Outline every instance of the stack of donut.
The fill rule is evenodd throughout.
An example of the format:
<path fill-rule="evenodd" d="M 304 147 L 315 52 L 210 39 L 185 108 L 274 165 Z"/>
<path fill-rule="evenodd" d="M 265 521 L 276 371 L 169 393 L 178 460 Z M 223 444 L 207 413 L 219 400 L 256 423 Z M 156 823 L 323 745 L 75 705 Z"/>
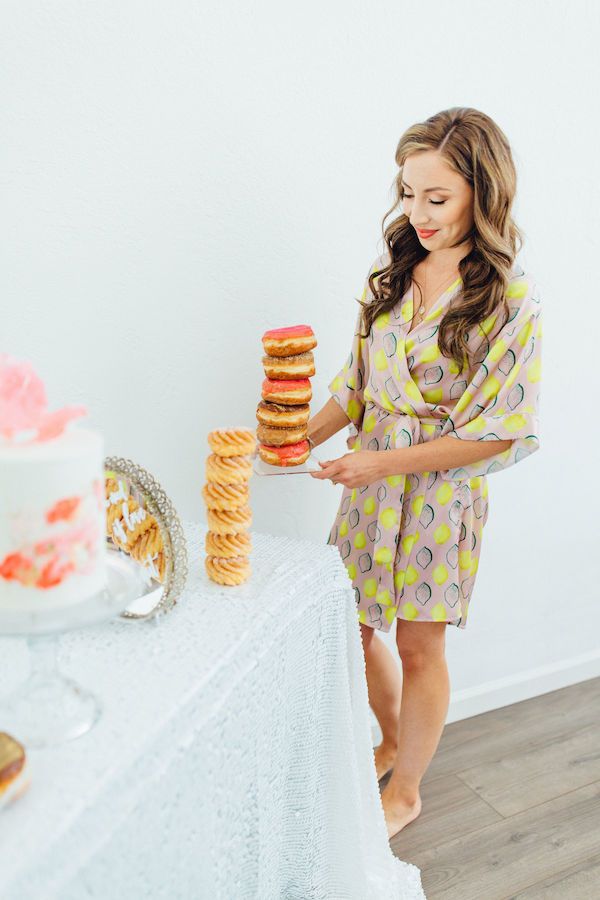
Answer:
<path fill-rule="evenodd" d="M 214 582 L 224 585 L 237 585 L 247 580 L 251 573 L 249 557 L 251 550 L 249 528 L 252 522 L 252 515 L 249 503 L 249 482 L 252 472 L 252 456 L 256 449 L 256 436 L 252 428 L 218 428 L 208 433 L 208 442 L 212 452 L 206 459 L 206 482 L 202 491 L 207 510 L 208 529 L 205 540 L 205 566 L 208 577 Z"/>
<path fill-rule="evenodd" d="M 262 340 L 265 353 L 262 360 L 266 377 L 262 384 L 262 401 L 257 405 L 256 416 L 259 423 L 256 433 L 258 440 L 258 454 L 264 462 L 277 466 L 294 466 L 304 463 L 311 452 L 307 437 L 307 425 L 310 414 L 309 403 L 312 397 L 312 390 L 309 378 L 316 373 L 312 349 L 318 345 L 312 329 L 309 325 L 297 325 L 265 331 Z"/>

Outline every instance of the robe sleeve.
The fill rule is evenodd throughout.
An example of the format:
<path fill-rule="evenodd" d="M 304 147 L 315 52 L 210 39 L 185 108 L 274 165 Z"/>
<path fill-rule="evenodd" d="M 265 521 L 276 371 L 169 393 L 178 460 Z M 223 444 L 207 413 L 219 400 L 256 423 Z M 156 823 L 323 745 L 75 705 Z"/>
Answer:
<path fill-rule="evenodd" d="M 451 429 L 447 433 L 455 439 L 487 441 L 494 440 L 512 440 L 510 447 L 480 461 L 441 471 L 442 478 L 455 481 L 488 474 L 508 468 L 538 450 L 540 445 L 539 412 L 541 377 L 541 342 L 542 332 L 541 299 L 534 280 L 525 278 L 510 282 L 507 292 L 511 315 L 500 331 L 492 338 L 486 353 L 450 414 Z"/>
<path fill-rule="evenodd" d="M 362 331 L 361 324 L 362 307 L 359 307 L 356 319 L 353 338 L 350 352 L 343 366 L 328 385 L 328 390 L 346 414 L 350 422 L 359 430 L 362 424 L 365 408 L 364 388 L 368 379 L 368 364 L 367 339 L 359 336 L 358 332 Z M 367 281 L 373 267 L 372 266 L 365 281 L 361 298 L 362 302 L 367 302 L 371 292 Z"/>

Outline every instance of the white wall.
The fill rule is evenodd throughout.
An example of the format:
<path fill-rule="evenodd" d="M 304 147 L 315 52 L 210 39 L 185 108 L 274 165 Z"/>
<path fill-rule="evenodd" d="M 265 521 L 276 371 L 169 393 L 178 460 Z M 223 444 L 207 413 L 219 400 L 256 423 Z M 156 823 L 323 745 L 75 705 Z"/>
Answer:
<path fill-rule="evenodd" d="M 319 2 L 108 2 L 73 2 L 5 4 L 1 14 L 2 104 L 2 350 L 31 359 L 47 383 L 51 403 L 87 402 L 90 424 L 103 430 L 108 453 L 128 456 L 150 469 L 166 488 L 183 518 L 205 519 L 201 492 L 209 429 L 232 423 L 254 425 L 263 372 L 261 335 L 266 328 L 309 322 L 318 336 L 312 411 L 328 399 L 327 384 L 344 362 L 351 340 L 358 296 L 371 261 L 382 252 L 381 218 L 391 204 L 395 146 L 404 128 L 446 107 L 463 104 L 483 109 L 499 123 L 511 142 L 520 177 L 515 216 L 527 239 L 520 261 L 537 276 L 545 306 L 541 450 L 530 459 L 489 479 L 490 513 L 467 630 L 448 629 L 448 656 L 454 692 L 449 720 L 598 674 L 598 363 L 599 297 L 597 272 L 600 196 L 596 167 L 598 128 L 591 85 L 598 79 L 598 8 L 586 3 L 563 4 L 479 3 Z M 342 489 L 298 475 L 252 479 L 253 529 L 325 541 Z M 326 459 L 345 453 L 344 432 L 320 449 Z"/>

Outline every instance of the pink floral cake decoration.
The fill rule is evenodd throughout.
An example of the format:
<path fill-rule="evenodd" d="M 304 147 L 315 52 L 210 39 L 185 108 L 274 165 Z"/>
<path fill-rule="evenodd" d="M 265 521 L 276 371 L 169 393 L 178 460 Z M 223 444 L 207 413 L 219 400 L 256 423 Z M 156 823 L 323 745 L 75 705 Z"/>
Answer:
<path fill-rule="evenodd" d="M 47 407 L 47 397 L 44 384 L 29 362 L 19 360 L 7 353 L 0 353 L 0 436 L 6 441 L 24 443 L 49 440 L 60 436 L 69 421 L 87 414 L 87 408 L 81 405 L 71 405 L 55 411 L 49 411 Z"/>

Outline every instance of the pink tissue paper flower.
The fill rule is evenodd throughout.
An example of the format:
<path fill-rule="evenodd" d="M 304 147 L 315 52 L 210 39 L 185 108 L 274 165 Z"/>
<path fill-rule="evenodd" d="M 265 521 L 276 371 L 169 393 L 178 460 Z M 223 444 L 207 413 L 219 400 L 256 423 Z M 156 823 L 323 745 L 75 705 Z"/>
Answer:
<path fill-rule="evenodd" d="M 23 443 L 48 440 L 60 436 L 70 420 L 88 414 L 87 407 L 80 405 L 73 405 L 51 412 L 47 410 L 47 398 L 44 384 L 29 362 L 19 360 L 5 353 L 0 353 L 0 436 L 12 441 L 22 432 L 35 432 L 28 441 L 20 441 Z"/>

